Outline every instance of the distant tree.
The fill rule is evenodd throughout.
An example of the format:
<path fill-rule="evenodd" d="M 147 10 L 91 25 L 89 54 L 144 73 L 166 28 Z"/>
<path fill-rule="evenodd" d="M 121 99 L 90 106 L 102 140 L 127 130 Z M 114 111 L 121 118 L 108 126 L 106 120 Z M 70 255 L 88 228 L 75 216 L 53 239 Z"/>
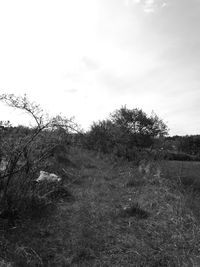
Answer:
<path fill-rule="evenodd" d="M 140 109 L 127 109 L 125 106 L 111 114 L 109 119 L 97 122 L 92 125 L 90 130 L 87 134 L 87 143 L 90 148 L 101 151 L 105 153 L 113 152 L 117 155 L 131 159 L 136 152 L 138 148 L 146 148 L 151 146 L 155 142 L 155 138 L 161 138 L 167 134 L 167 127 L 163 121 L 155 114 L 151 114 L 151 116 L 149 116 Z"/>
<path fill-rule="evenodd" d="M 178 149 L 179 151 L 187 153 L 191 155 L 196 155 L 200 156 L 200 135 L 189 135 L 191 136 L 185 135 L 187 136 L 176 136 L 176 139 L 179 145 L 178 144 Z"/>
<path fill-rule="evenodd" d="M 152 145 L 155 138 L 159 138 L 167 135 L 168 130 L 166 125 L 157 115 L 153 113 L 149 116 L 143 111 L 140 109 L 129 109 L 125 106 L 111 114 L 111 119 L 114 124 L 120 128 L 126 137 L 127 145 L 130 147 L 134 146 L 141 147 L 148 147 Z"/>
<path fill-rule="evenodd" d="M 153 112 L 151 116 L 147 116 L 147 114 L 141 109 L 129 109 L 125 106 L 118 110 L 117 110 L 112 114 L 111 115 L 111 119 L 114 124 L 117 125 L 129 133 L 138 135 L 155 137 L 159 137 L 167 135 L 168 131 L 167 125 L 155 114 Z"/>

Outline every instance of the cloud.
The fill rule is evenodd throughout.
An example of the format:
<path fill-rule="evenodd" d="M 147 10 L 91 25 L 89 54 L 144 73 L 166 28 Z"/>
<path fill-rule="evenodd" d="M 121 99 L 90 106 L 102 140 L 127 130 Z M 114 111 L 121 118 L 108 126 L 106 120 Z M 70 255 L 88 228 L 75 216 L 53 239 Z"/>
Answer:
<path fill-rule="evenodd" d="M 126 4 L 128 5 L 132 3 L 134 4 L 141 5 L 145 13 L 152 13 L 156 11 L 158 9 L 163 8 L 167 6 L 167 2 L 164 0 L 126 0 Z"/>

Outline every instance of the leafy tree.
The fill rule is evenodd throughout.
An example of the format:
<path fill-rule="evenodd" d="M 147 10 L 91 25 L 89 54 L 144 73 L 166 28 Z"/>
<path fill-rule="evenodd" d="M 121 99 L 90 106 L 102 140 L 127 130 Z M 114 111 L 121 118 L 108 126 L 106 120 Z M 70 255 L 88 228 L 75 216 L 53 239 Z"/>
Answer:
<path fill-rule="evenodd" d="M 97 122 L 92 125 L 90 130 L 87 134 L 87 138 L 89 147 L 96 150 L 100 150 L 105 153 L 113 152 L 119 156 L 123 156 L 127 157 L 131 160 L 132 155 L 135 154 L 136 148 L 141 148 L 150 147 L 153 143 L 155 139 L 167 134 L 167 127 L 162 120 L 158 118 L 157 114 L 152 114 L 149 116 L 140 109 L 127 109 L 125 106 L 111 114 L 109 119 Z"/>
<path fill-rule="evenodd" d="M 129 109 L 125 106 L 120 109 L 115 111 L 111 116 L 112 122 L 116 125 L 117 125 L 130 134 L 141 135 L 145 136 L 146 135 L 153 137 L 158 137 L 166 135 L 168 130 L 166 125 L 157 115 L 153 113 L 150 117 L 146 116 L 148 115 L 140 109 Z"/>
<path fill-rule="evenodd" d="M 120 109 L 115 111 L 111 116 L 112 121 L 115 125 L 119 127 L 124 134 L 126 141 L 127 146 L 131 147 L 135 146 L 140 147 L 148 147 L 153 144 L 154 138 L 158 138 L 166 135 L 168 130 L 166 124 L 154 113 L 149 116 L 144 112 L 140 109 L 129 109 L 125 106 Z"/>

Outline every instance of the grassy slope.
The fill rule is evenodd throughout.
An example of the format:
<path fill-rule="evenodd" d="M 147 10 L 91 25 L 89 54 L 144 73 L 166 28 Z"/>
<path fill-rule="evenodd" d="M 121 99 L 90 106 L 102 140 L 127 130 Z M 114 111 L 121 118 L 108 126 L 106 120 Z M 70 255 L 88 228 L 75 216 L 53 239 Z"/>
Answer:
<path fill-rule="evenodd" d="M 198 257 L 200 246 L 200 228 L 197 220 L 189 208 L 186 197 L 182 195 L 175 184 L 156 175 L 160 167 L 158 163 L 154 163 L 149 174 L 143 175 L 138 172 L 136 168 L 129 163 L 121 162 L 116 163 L 105 157 L 99 158 L 93 153 L 75 150 L 70 157 L 79 168 L 73 171 L 75 176 L 80 178 L 69 188 L 75 197 L 75 201 L 67 201 L 59 203 L 56 210 L 50 210 L 52 215 L 33 221 L 20 222 L 17 228 L 4 230 L 1 223 L 1 257 L 8 262 L 15 262 L 14 266 L 200 266 L 200 262 Z"/>

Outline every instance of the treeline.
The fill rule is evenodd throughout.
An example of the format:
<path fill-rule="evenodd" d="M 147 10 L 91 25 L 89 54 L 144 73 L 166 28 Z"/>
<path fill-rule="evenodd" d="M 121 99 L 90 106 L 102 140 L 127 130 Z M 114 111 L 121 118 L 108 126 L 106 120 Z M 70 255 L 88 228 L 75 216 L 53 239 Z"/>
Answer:
<path fill-rule="evenodd" d="M 195 135 L 177 136 L 178 135 L 171 137 L 167 137 L 165 141 L 165 148 L 168 149 L 176 151 L 180 153 L 187 153 L 187 154 L 200 157 L 200 135 Z"/>
<path fill-rule="evenodd" d="M 143 154 L 151 154 L 154 158 L 161 157 L 164 159 L 175 160 L 200 160 L 200 135 L 182 136 L 178 136 L 168 137 L 168 126 L 154 113 L 149 116 L 141 109 L 128 109 L 125 105 L 119 109 L 114 111 L 107 119 L 95 122 L 91 125 L 90 129 L 86 132 L 67 133 L 63 131 L 62 135 L 56 129 L 55 135 L 59 135 L 65 138 L 65 141 L 68 145 L 73 144 L 80 145 L 88 149 L 104 153 L 111 153 L 118 157 L 122 157 L 133 161 L 146 155 Z M 10 143 L 22 140 L 34 132 L 34 128 L 22 126 L 13 127 L 8 120 L 8 122 L 0 122 L 0 139 L 7 139 Z M 48 135 L 48 130 L 43 131 L 43 141 Z M 44 140 L 41 144 L 45 144 Z"/>
<path fill-rule="evenodd" d="M 81 142 L 86 148 L 106 153 L 112 153 L 118 157 L 122 157 L 131 160 L 139 160 L 145 157 L 152 157 L 155 159 L 178 160 L 183 161 L 200 161 L 200 135 L 188 136 L 178 136 L 168 137 L 168 127 L 154 112 L 149 116 L 141 109 L 129 109 L 125 106 L 110 114 L 109 118 L 105 120 L 94 122 L 90 128 L 90 130 L 82 135 Z"/>

